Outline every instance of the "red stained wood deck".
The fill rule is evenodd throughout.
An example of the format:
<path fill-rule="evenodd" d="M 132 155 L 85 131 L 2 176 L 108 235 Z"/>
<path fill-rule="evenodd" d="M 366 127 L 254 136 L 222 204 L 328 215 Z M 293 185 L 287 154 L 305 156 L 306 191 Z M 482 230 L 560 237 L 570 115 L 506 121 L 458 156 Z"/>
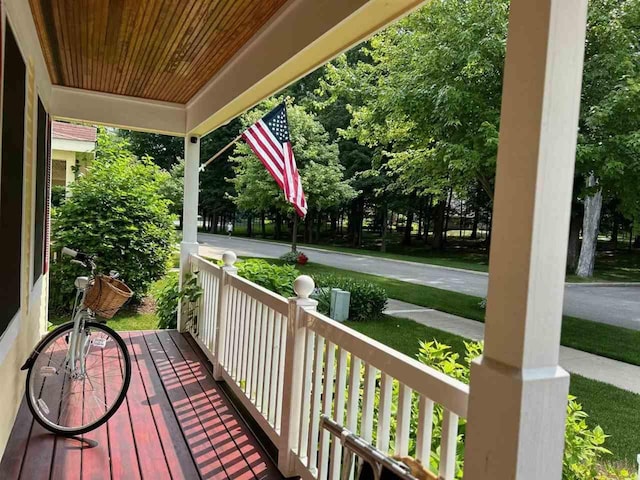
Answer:
<path fill-rule="evenodd" d="M 191 337 L 172 331 L 150 332 L 123 332 L 123 337 L 128 344 L 132 360 L 132 379 L 126 400 L 107 424 L 83 437 L 99 443 L 93 447 L 74 439 L 67 439 L 50 434 L 34 421 L 24 400 L 0 465 L 0 480 L 26 479 L 41 479 L 61 480 L 88 479 L 235 479 L 281 479 L 281 475 L 219 386 L 212 378 L 208 362 Z"/>

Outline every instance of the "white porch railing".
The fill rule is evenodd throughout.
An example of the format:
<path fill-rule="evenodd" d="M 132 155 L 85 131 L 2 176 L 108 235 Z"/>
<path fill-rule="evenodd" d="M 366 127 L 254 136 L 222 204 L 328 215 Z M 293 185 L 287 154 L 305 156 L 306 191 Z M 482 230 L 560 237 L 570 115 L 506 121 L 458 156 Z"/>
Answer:
<path fill-rule="evenodd" d="M 466 385 L 320 314 L 315 311 L 316 302 L 308 298 L 313 288 L 312 280 L 305 276 L 297 278 L 294 288 L 298 297 L 288 300 L 238 276 L 234 267 L 235 255 L 228 251 L 223 258 L 225 266 L 219 267 L 193 254 L 190 259 L 192 271 L 199 271 L 199 282 L 204 291 L 197 322 L 191 326 L 191 333 L 212 362 L 216 379 L 225 381 L 276 446 L 279 454 L 278 465 L 284 475 L 298 475 L 305 479 L 339 479 L 343 451 L 339 441 L 332 441 L 329 432 L 320 428 L 320 416 L 324 414 L 389 454 L 412 455 L 428 466 L 431 457 L 438 458 L 438 477 L 449 480 L 455 477 L 457 437 L 460 419 L 467 415 L 468 389 Z M 440 428 L 433 429 L 433 413 L 438 404 L 442 410 Z"/>

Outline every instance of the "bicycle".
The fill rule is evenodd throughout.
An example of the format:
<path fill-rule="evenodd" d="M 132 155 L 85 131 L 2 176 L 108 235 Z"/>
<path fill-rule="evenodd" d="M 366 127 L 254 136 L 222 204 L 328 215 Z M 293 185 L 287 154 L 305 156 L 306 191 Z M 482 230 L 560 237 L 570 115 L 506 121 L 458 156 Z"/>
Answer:
<path fill-rule="evenodd" d="M 118 409 L 125 398 L 131 378 L 131 362 L 126 344 L 114 330 L 96 320 L 96 308 L 101 315 L 99 308 L 86 305 L 95 305 L 96 291 L 91 289 L 101 287 L 102 282 L 117 283 L 127 289 L 129 298 L 132 293 L 119 279 L 117 272 L 111 272 L 109 276 L 96 275 L 95 257 L 64 247 L 62 253 L 71 257 L 71 261 L 91 270 L 91 276 L 78 276 L 75 281 L 76 292 L 72 320 L 54 329 L 40 341 L 21 369 L 28 370 L 26 381 L 26 398 L 28 406 L 36 421 L 46 429 L 58 435 L 70 437 L 94 430 L 106 422 Z M 105 313 L 107 318 L 114 315 L 115 311 Z M 126 298 L 115 310 L 123 304 Z"/>

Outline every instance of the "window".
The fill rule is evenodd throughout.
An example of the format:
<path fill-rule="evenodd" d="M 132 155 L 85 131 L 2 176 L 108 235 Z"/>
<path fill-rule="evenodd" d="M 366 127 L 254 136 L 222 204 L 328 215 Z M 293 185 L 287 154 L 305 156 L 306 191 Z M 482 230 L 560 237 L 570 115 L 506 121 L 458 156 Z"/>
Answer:
<path fill-rule="evenodd" d="M 36 196 L 35 200 L 34 223 L 35 227 L 34 236 L 34 275 L 33 279 L 34 283 L 39 279 L 43 271 L 44 264 L 43 259 L 43 255 L 46 249 L 44 244 L 47 240 L 44 235 L 47 221 L 46 214 L 46 206 L 49 196 L 49 188 L 47 180 L 47 170 L 49 141 L 47 136 L 48 132 L 48 120 L 47 113 L 40 99 L 38 99 L 37 128 L 36 174 L 35 191 Z"/>
<path fill-rule="evenodd" d="M 21 248 L 23 179 L 25 99 L 25 80 L 26 70 L 25 65 L 9 23 L 7 23 L 5 42 L 2 114 L 2 144 L 0 162 L 0 238 L 1 247 L 0 276 L 2 283 L 0 290 L 0 335 L 4 331 L 19 309 L 20 301 Z"/>

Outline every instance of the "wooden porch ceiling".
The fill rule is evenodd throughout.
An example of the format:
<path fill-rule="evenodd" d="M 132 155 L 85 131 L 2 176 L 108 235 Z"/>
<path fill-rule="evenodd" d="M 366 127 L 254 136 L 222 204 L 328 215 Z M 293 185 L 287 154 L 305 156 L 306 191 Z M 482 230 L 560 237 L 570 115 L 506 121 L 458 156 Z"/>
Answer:
<path fill-rule="evenodd" d="M 97 0 L 90 2 L 70 0 L 29 0 L 40 42 L 52 82 L 57 85 L 184 104 L 205 85 L 277 11 L 288 0 Z"/>

